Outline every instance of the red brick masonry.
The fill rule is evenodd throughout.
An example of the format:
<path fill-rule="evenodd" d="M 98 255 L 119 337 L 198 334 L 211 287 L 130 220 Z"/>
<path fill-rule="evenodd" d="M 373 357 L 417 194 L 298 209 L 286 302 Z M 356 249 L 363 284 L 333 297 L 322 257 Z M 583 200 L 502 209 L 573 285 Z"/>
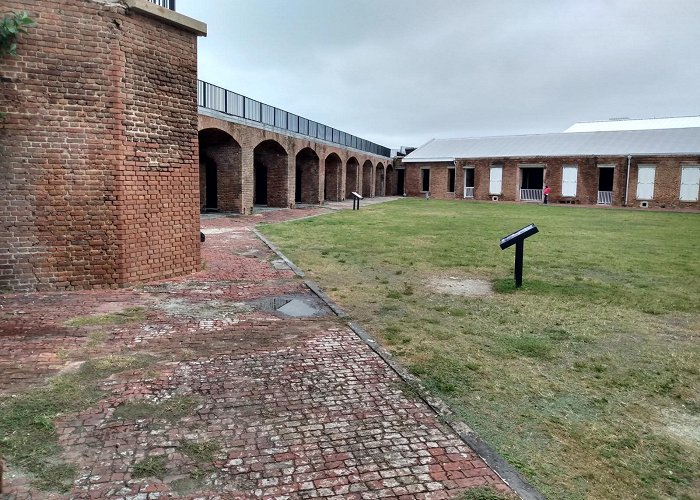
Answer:
<path fill-rule="evenodd" d="M 129 10 L 119 3 L 90 0 L 15 0 L 10 7 L 28 11 L 38 24 L 20 39 L 17 58 L 0 58 L 0 111 L 8 113 L 0 125 L 0 289 L 29 290 L 111 287 L 192 272 L 199 267 L 198 162 L 196 87 L 196 35 Z"/>
<path fill-rule="evenodd" d="M 193 275 L 129 289 L 0 296 L 0 395 L 16 394 L 45 383 L 48 376 L 84 360 L 113 355 L 151 355 L 154 362 L 142 369 L 121 373 L 99 383 L 107 397 L 83 413 L 63 415 L 56 424 L 64 461 L 76 464 L 79 473 L 71 491 L 64 495 L 37 492 L 12 463 L 5 479 L 8 499 L 31 498 L 153 498 L 156 494 L 198 498 L 388 498 L 425 499 L 455 498 L 467 488 L 489 485 L 501 491 L 510 491 L 497 475 L 439 419 L 425 403 L 404 390 L 400 378 L 335 315 L 300 320 L 246 306 L 262 299 L 288 294 L 311 300 L 315 298 L 294 273 L 274 262 L 278 258 L 251 233 L 252 223 L 320 213 L 321 209 L 272 212 L 262 217 L 204 219 L 203 228 L 208 234 L 203 250 L 205 269 Z M 155 417 L 141 419 L 115 418 L 114 410 L 129 401 L 159 402 L 176 396 L 197 397 L 199 405 L 178 421 Z M 129 307 L 143 307 L 147 313 L 144 320 L 120 324 L 74 327 L 64 324 L 71 317 L 125 310 Z M 182 451 L 183 438 L 198 443 L 210 441 L 219 445 L 213 461 L 201 464 Z M 139 461 L 152 456 L 164 457 L 166 471 L 162 478 L 134 478 L 134 467 Z M 207 472 L 185 492 L 177 494 L 179 483 L 202 470 Z M 95 342 L 94 333 L 101 332 L 103 343 Z"/>

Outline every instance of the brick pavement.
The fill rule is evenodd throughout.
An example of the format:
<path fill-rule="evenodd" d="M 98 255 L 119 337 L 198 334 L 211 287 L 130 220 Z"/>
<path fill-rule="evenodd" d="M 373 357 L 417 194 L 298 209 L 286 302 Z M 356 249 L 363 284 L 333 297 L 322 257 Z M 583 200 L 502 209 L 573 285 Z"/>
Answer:
<path fill-rule="evenodd" d="M 208 236 L 203 248 L 203 269 L 194 275 L 121 290 L 0 295 L 0 396 L 16 394 L 44 385 L 49 377 L 80 366 L 83 361 L 117 355 L 149 355 L 148 366 L 120 373 L 98 381 L 105 398 L 81 413 L 60 416 L 55 423 L 63 460 L 77 465 L 78 474 L 69 494 L 41 492 L 11 463 L 4 480 L 6 498 L 368 498 L 452 498 L 471 487 L 489 485 L 506 492 L 510 488 L 421 401 L 403 389 L 403 381 L 307 288 L 252 232 L 253 224 L 324 213 L 324 209 L 270 211 L 254 217 L 205 217 L 201 225 Z M 122 412 L 138 401 L 156 405 L 186 397 L 195 402 L 181 415 L 130 415 Z M 71 326 L 70 318 L 138 310 L 136 317 L 111 323 Z M 301 301 L 319 311 L 314 317 L 289 317 L 267 306 L 294 299 Z M 157 477 L 136 478 L 135 470 L 144 459 L 156 457 L 164 467 Z M 211 452 L 203 459 L 188 452 L 184 443 L 211 445 Z"/>

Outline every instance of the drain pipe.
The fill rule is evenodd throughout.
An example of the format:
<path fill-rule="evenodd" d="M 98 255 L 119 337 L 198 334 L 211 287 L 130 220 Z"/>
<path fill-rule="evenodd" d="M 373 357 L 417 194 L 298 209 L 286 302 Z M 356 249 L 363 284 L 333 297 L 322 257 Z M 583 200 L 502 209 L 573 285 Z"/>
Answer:
<path fill-rule="evenodd" d="M 628 198 L 629 186 L 630 172 L 632 156 L 630 153 L 627 157 L 627 170 L 626 179 L 625 200 L 625 206 L 628 206 Z"/>

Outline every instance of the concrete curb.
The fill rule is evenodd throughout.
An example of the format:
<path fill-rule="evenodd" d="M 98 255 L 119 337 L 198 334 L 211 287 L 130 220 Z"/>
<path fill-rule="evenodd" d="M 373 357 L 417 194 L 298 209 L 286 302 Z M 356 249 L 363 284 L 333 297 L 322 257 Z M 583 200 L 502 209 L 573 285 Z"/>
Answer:
<path fill-rule="evenodd" d="M 519 472 L 502 457 L 472 429 L 456 417 L 454 413 L 445 402 L 429 393 L 416 377 L 412 375 L 395 360 L 392 355 L 375 340 L 357 323 L 349 320 L 348 325 L 358 337 L 390 367 L 400 378 L 414 390 L 420 399 L 424 402 L 435 412 L 439 419 L 454 431 L 462 441 L 475 451 L 479 456 L 523 500 L 545 500 L 544 496 L 525 480 Z M 329 296 L 323 292 L 317 284 L 311 280 L 305 278 L 304 272 L 282 253 L 279 248 L 262 235 L 257 229 L 253 229 L 254 234 L 262 241 L 300 277 L 308 288 L 316 295 L 340 318 L 349 317 L 341 308 L 337 306 Z"/>

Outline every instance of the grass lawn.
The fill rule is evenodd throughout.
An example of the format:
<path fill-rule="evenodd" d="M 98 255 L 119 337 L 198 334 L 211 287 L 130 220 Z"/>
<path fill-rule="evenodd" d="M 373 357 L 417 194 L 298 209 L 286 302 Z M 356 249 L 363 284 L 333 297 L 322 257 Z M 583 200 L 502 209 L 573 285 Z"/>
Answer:
<path fill-rule="evenodd" d="M 448 402 L 459 415 L 549 498 L 700 498 L 700 251 L 700 214 L 528 205 L 475 203 L 409 199 L 290 223 L 261 226 L 262 232 L 279 244 L 283 251 L 432 390 Z M 524 287 L 518 291 L 513 286 L 514 247 L 501 252 L 499 238 L 531 222 L 541 230 L 525 244 Z M 480 278 L 492 282 L 496 293 L 489 297 L 464 297 L 440 293 L 426 284 L 434 278 Z"/>

